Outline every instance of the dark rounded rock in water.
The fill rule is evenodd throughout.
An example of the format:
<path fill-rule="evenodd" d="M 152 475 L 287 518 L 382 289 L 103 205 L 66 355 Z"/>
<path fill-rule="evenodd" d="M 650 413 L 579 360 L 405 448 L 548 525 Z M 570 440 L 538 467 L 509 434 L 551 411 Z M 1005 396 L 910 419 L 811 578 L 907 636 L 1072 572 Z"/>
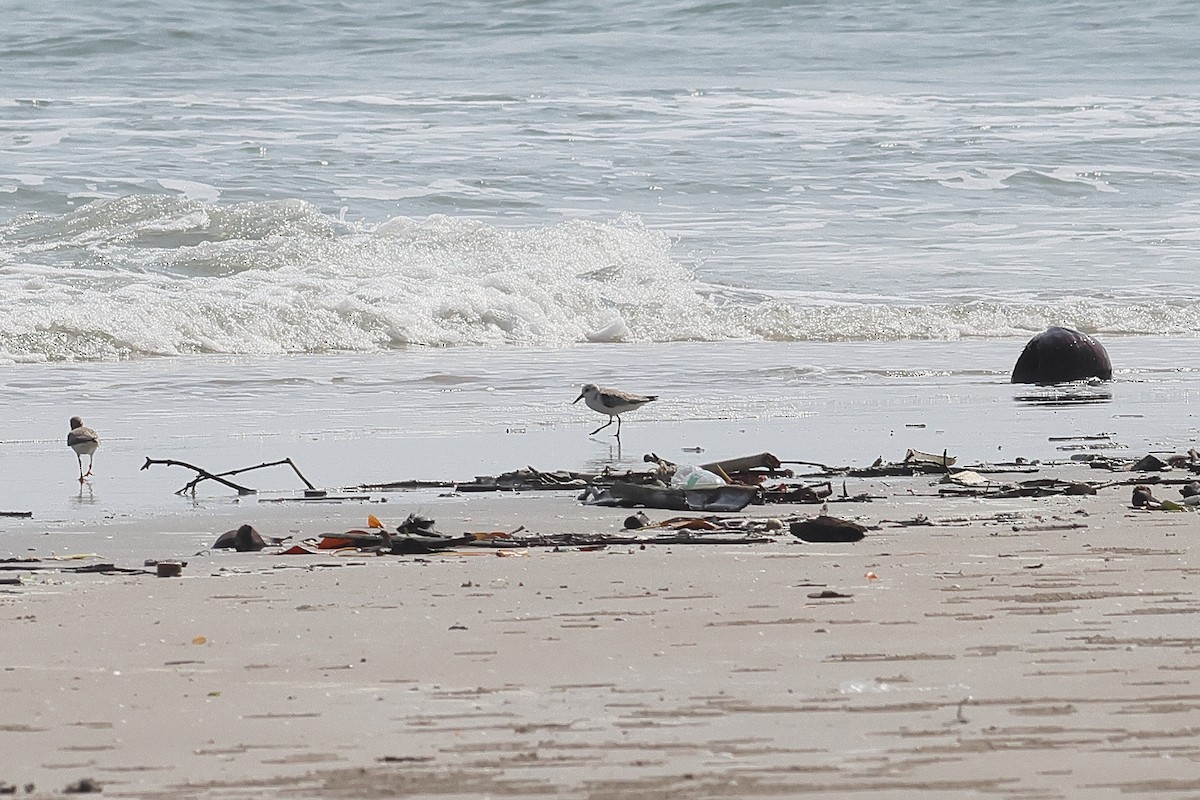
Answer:
<path fill-rule="evenodd" d="M 1183 497 L 1191 497 L 1200 494 L 1200 482 L 1194 481 L 1182 486 L 1180 490 Z"/>
<path fill-rule="evenodd" d="M 843 542 L 856 542 L 861 540 L 865 537 L 866 527 L 857 523 L 829 516 L 823 515 L 811 519 L 793 522 L 789 525 L 791 534 L 804 541 L 818 543 Z"/>
<path fill-rule="evenodd" d="M 1105 348 L 1090 335 L 1068 328 L 1054 326 L 1035 336 L 1029 341 L 1014 366 L 1010 382 L 1016 384 L 1051 384 L 1095 378 L 1103 380 L 1112 380 L 1112 366 Z"/>

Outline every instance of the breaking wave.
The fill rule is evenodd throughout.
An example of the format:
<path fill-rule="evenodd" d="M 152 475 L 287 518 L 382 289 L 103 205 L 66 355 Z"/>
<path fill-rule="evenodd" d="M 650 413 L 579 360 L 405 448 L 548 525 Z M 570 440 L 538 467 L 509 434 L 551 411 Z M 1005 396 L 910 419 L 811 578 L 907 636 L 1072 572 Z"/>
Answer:
<path fill-rule="evenodd" d="M 346 222 L 299 200 L 225 204 L 157 195 L 94 201 L 64 216 L 28 216 L 0 225 L 0 286 L 6 314 L 0 315 L 0 357 L 10 361 L 85 360 L 198 353 L 256 354 L 367 351 L 409 346 L 567 345 L 576 343 L 753 340 L 888 340 L 1010 336 L 1065 323 L 1094 333 L 1195 333 L 1200 327 L 1196 303 L 1149 298 L 1140 303 L 1068 298 L 1047 303 L 966 298 L 941 302 L 790 296 L 754 288 L 705 284 L 693 266 L 681 261 L 670 238 L 627 215 L 608 222 L 577 220 L 544 227 L 512 228 L 461 217 L 396 218 L 376 225 Z"/>

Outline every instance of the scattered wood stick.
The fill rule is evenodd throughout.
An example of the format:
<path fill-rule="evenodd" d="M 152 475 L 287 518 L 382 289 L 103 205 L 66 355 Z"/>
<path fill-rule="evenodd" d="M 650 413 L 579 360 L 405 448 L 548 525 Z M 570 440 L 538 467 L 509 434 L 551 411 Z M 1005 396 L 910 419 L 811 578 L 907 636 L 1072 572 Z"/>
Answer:
<path fill-rule="evenodd" d="M 176 493 L 181 495 L 190 490 L 194 491 L 196 485 L 202 481 L 215 477 L 226 477 L 258 469 L 286 464 L 292 467 L 296 474 L 309 490 L 315 490 L 315 486 L 302 474 L 289 457 L 280 460 L 228 471 L 211 475 L 203 474 L 199 475 Z"/>
<path fill-rule="evenodd" d="M 140 470 L 147 470 L 151 465 L 160 464 L 170 466 L 178 466 L 193 470 L 203 477 L 215 481 L 235 490 L 240 495 L 256 494 L 257 490 L 240 485 L 214 474 L 194 465 L 171 459 L 152 459 L 148 457 Z M 186 486 L 175 494 L 184 494 L 187 490 Z"/>
<path fill-rule="evenodd" d="M 848 467 L 834 467 L 817 462 L 798 460 L 782 460 L 778 463 L 782 465 L 796 465 L 817 467 L 826 473 L 840 472 L 845 471 Z"/>
<path fill-rule="evenodd" d="M 776 541 L 774 537 L 736 532 L 723 536 L 718 532 L 702 535 L 681 532 L 676 534 L 666 534 L 647 537 L 611 535 L 553 534 L 524 538 L 484 539 L 466 543 L 458 547 L 489 549 L 519 549 L 543 547 L 621 546 L 644 545 L 717 545 L 770 543 Z"/>

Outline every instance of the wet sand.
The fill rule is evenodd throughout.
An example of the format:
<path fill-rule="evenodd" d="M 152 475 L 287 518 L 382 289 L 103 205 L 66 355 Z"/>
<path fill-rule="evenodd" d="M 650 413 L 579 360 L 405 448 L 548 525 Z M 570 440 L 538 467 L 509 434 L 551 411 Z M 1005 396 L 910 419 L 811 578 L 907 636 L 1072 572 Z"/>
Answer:
<path fill-rule="evenodd" d="M 782 532 L 771 543 L 454 552 L 417 556 L 197 552 L 212 536 L 253 512 L 263 533 L 307 535 L 364 526 L 367 512 L 394 524 L 411 509 L 431 514 L 445 533 L 478 530 L 615 533 L 630 511 L 580 506 L 571 492 L 435 497 L 392 493 L 387 504 L 249 507 L 207 511 L 173 530 L 132 520 L 70 535 L 76 552 L 122 549 L 115 563 L 137 569 L 140 557 L 186 559 L 182 579 L 142 574 L 25 573 L 21 585 L 0 585 L 0 625 L 5 643 L 0 781 L 49 795 L 87 777 L 108 796 L 149 798 L 463 796 L 614 798 L 973 795 L 1026 798 L 1194 795 L 1200 750 L 1200 651 L 1192 544 L 1200 529 L 1196 514 L 1133 510 L 1128 487 L 1102 489 L 1098 496 L 1009 499 L 940 498 L 932 477 L 850 482 L 885 499 L 832 505 L 829 512 L 873 528 L 856 544 L 806 544 Z M 64 553 L 64 534 L 41 538 L 32 527 L 6 534 L 5 543 L 26 557 Z M 750 506 L 750 517 L 813 516 L 815 506 Z M 1109 477 L 1076 466 L 1070 476 L 1083 481 Z M 923 514 L 934 525 L 900 525 Z M 652 521 L 675 514 L 649 510 Z"/>

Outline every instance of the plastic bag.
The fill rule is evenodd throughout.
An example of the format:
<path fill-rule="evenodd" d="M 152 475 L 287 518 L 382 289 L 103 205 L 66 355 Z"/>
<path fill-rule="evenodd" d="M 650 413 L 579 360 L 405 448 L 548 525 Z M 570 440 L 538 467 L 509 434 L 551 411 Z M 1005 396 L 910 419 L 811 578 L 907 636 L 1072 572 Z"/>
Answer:
<path fill-rule="evenodd" d="M 726 485 L 726 481 L 715 473 L 693 465 L 679 465 L 671 479 L 672 488 L 688 490 L 717 488 Z"/>

